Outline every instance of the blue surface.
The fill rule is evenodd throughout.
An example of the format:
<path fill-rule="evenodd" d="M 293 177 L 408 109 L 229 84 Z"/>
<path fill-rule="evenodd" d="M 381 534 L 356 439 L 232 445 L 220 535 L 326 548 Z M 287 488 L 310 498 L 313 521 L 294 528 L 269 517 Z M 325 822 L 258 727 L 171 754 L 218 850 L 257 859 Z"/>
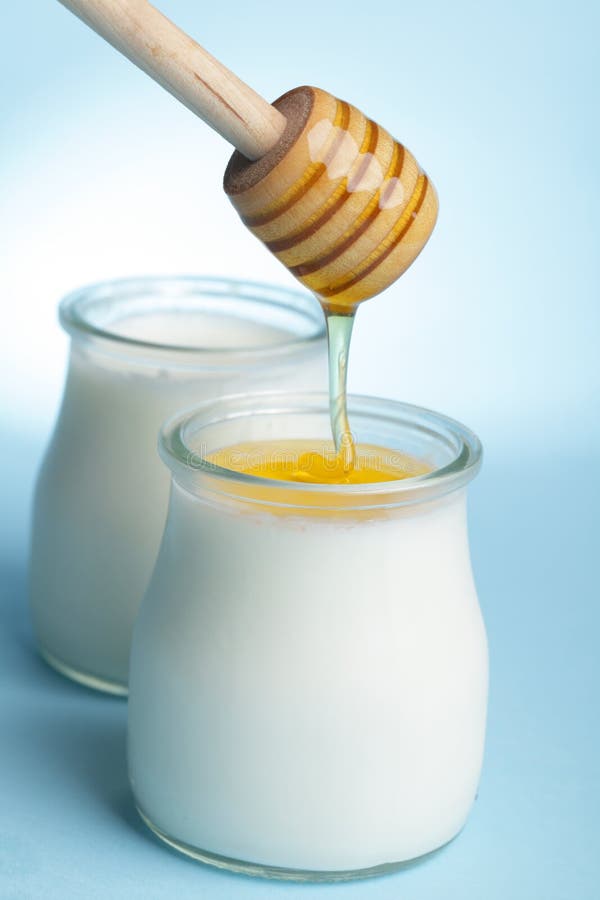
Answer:
<path fill-rule="evenodd" d="M 125 761 L 126 703 L 96 694 L 68 682 L 39 660 L 33 649 L 25 605 L 25 574 L 22 554 L 1 563 L 0 703 L 2 710 L 0 836 L 0 897 L 9 899 L 132 898 L 285 898 L 299 895 L 422 900 L 542 900 L 596 900 L 600 881 L 600 863 L 597 848 L 600 824 L 598 688 L 600 675 L 597 648 L 600 619 L 598 600 L 597 539 L 598 479 L 590 486 L 591 460 L 558 457 L 534 467 L 490 461 L 472 487 L 470 514 L 474 565 L 490 640 L 491 688 L 487 750 L 479 797 L 465 831 L 453 844 L 421 866 L 368 882 L 336 886 L 283 885 L 222 873 L 183 859 L 157 842 L 138 820 L 128 788 Z M 11 466 L 25 492 L 31 471 Z"/>
<path fill-rule="evenodd" d="M 271 884 L 219 873 L 176 856 L 150 837 L 135 815 L 127 785 L 124 754 L 126 705 L 70 684 L 41 664 L 32 647 L 25 601 L 26 551 L 31 484 L 60 396 L 67 345 L 55 322 L 55 300 L 78 284 L 123 275 L 188 272 L 227 274 L 291 285 L 292 279 L 247 233 L 221 195 L 220 175 L 230 151 L 217 137 L 53 2 L 8 4 L 2 22 L 5 39 L 0 62 L 0 222 L 2 318 L 0 336 L 0 899 L 109 900 L 323 896 L 418 900 L 596 900 L 600 893 L 599 653 L 600 362 L 598 114 L 600 6 L 592 1 L 558 5 L 532 0 L 491 5 L 462 0 L 405 4 L 384 0 L 368 8 L 306 0 L 289 36 L 281 3 L 267 0 L 218 8 L 185 0 L 164 0 L 159 5 L 269 98 L 301 82 L 318 84 L 359 105 L 407 144 L 433 177 L 441 197 L 441 218 L 428 248 L 397 286 L 361 309 L 353 340 L 349 385 L 354 392 L 396 397 L 457 416 L 481 435 L 486 453 L 483 471 L 471 488 L 470 516 L 474 565 L 491 646 L 491 686 L 488 742 L 480 795 L 466 829 L 456 842 L 422 866 L 367 883 L 322 887 Z"/>

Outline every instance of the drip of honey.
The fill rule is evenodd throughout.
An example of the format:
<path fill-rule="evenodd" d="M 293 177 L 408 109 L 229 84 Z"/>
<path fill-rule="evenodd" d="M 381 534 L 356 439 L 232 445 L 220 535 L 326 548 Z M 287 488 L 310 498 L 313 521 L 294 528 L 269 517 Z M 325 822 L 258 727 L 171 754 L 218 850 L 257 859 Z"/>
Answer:
<path fill-rule="evenodd" d="M 355 313 L 355 308 L 345 314 L 338 314 L 328 311 L 323 303 L 326 317 L 329 365 L 329 391 L 331 424 L 338 464 L 344 473 L 351 473 L 355 464 L 356 451 L 347 413 L 347 375 L 350 344 Z"/>
<path fill-rule="evenodd" d="M 352 469 L 347 470 L 333 443 L 307 439 L 293 439 L 288 441 L 278 440 L 245 442 L 224 448 L 207 455 L 207 462 L 240 473 L 281 481 L 311 484 L 336 485 L 365 484 L 387 482 L 409 478 L 429 472 L 430 467 L 409 455 L 374 445 L 366 444 L 353 444 L 354 458 Z"/>

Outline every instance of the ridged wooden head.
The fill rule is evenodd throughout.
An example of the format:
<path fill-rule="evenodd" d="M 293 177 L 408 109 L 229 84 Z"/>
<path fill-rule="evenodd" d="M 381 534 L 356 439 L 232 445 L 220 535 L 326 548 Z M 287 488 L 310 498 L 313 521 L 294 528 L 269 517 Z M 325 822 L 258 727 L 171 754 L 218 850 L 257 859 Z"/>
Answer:
<path fill-rule="evenodd" d="M 399 277 L 417 257 L 432 232 L 437 217 L 438 205 L 435 188 L 409 151 L 356 108 L 315 87 L 300 87 L 284 95 L 273 104 L 286 116 L 288 124 L 278 144 L 263 158 L 253 163 L 235 151 L 225 172 L 224 189 L 245 224 L 306 287 L 319 296 L 325 306 L 334 311 L 347 312 L 359 303 L 379 293 Z"/>

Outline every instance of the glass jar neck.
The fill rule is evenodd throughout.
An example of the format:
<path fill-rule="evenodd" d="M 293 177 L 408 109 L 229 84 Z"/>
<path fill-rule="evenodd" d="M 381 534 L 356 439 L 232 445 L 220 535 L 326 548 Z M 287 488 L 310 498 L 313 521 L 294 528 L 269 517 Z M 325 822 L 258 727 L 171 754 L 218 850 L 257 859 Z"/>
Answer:
<path fill-rule="evenodd" d="M 228 396 L 175 417 L 166 424 L 161 433 L 159 449 L 177 484 L 196 497 L 210 497 L 213 502 L 245 502 L 256 506 L 302 510 L 347 511 L 386 509 L 407 506 L 438 499 L 465 486 L 475 475 L 480 467 L 482 450 L 478 438 L 460 423 L 435 412 L 399 402 L 351 395 L 348 399 L 350 419 L 356 442 L 372 444 L 415 457 L 428 465 L 427 473 L 400 480 L 365 484 L 304 484 L 276 481 L 223 468 L 208 458 L 216 451 L 242 443 L 276 438 L 283 443 L 300 439 L 329 440 L 329 399 L 327 394 L 274 394 Z"/>
<path fill-rule="evenodd" d="M 320 306 L 310 294 L 257 283 L 227 279 L 189 276 L 116 280 L 81 289 L 66 297 L 60 305 L 60 321 L 77 346 L 102 355 L 120 359 L 125 363 L 219 371 L 258 367 L 295 360 L 308 354 L 324 352 L 325 324 Z"/>

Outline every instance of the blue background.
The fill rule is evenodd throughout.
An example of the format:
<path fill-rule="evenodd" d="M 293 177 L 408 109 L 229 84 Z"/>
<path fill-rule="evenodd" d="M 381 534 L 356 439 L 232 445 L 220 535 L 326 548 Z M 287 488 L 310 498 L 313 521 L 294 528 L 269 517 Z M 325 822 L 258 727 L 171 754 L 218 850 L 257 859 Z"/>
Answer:
<path fill-rule="evenodd" d="M 73 686 L 48 670 L 34 655 L 26 608 L 26 565 L 29 504 L 33 479 L 60 397 L 68 343 L 55 322 L 56 300 L 70 288 L 103 278 L 150 273 L 229 274 L 290 284 L 294 281 L 245 231 L 221 193 L 220 180 L 229 152 L 224 142 L 55 3 L 33 0 L 3 10 L 3 52 L 0 58 L 0 276 L 3 322 L 0 331 L 0 896 L 4 898 L 283 898 L 301 895 L 422 900 L 594 900 L 600 895 L 598 720 L 600 367 L 598 110 L 600 14 L 596 3 L 474 2 L 351 5 L 305 0 L 300 9 L 274 2 L 200 4 L 185 0 L 162 0 L 161 8 L 269 99 L 300 83 L 315 83 L 359 105 L 410 147 L 438 186 L 442 210 L 436 232 L 421 258 L 392 290 L 361 308 L 355 333 L 350 378 L 351 390 L 414 401 L 458 417 L 479 433 L 487 450 L 484 469 L 472 487 L 470 512 L 473 558 L 491 648 L 491 692 L 487 753 L 479 798 L 464 834 L 441 854 L 421 866 L 367 883 L 322 888 L 272 884 L 212 871 L 177 856 L 155 842 L 136 819 L 127 786 L 124 758 L 125 704 Z"/>

